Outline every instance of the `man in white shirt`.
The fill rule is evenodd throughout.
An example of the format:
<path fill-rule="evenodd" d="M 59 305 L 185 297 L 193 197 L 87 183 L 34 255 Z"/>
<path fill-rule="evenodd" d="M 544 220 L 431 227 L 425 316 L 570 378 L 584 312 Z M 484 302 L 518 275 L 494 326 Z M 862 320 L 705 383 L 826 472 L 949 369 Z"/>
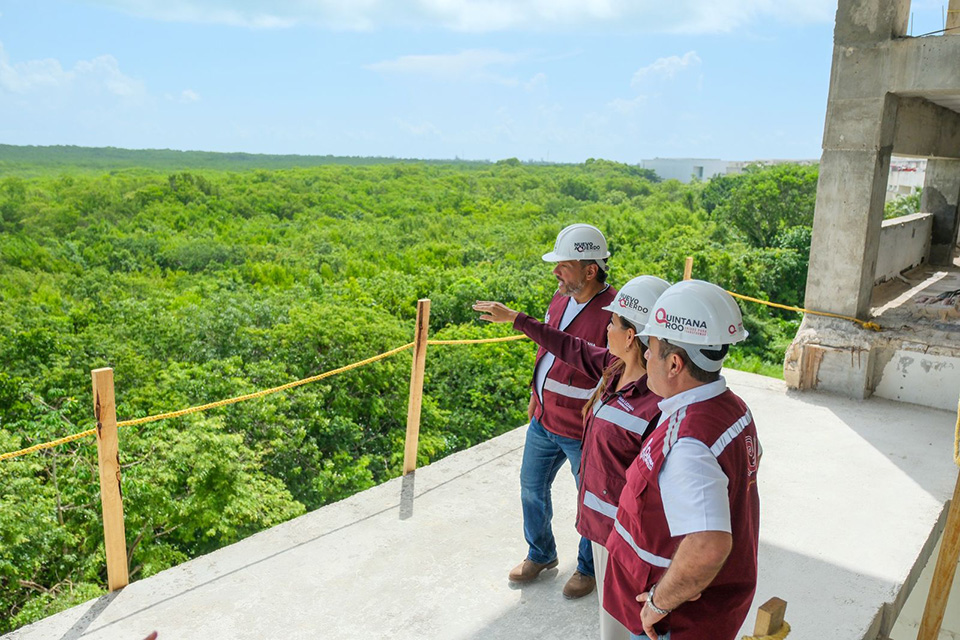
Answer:
<path fill-rule="evenodd" d="M 607 543 L 610 555 L 604 586 L 604 608 L 637 638 L 680 640 L 734 640 L 748 612 L 756 587 L 758 538 L 760 517 L 757 478 L 760 449 L 753 417 L 744 402 L 728 389 L 720 371 L 729 345 L 746 338 L 739 309 L 729 295 L 714 284 L 689 280 L 668 288 L 655 303 L 646 326 L 639 332 L 649 337 L 647 356 L 648 387 L 661 398 L 661 416 L 633 465 L 628 469 L 614 528 Z"/>

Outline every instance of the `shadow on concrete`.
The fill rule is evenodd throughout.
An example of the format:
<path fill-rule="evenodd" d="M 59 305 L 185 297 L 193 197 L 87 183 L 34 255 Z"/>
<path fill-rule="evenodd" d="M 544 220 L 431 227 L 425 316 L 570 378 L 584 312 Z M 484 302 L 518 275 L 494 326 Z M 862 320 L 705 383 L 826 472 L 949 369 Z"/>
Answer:
<path fill-rule="evenodd" d="M 400 480 L 401 488 L 401 500 L 384 508 L 327 531 L 241 565 L 207 580 L 200 582 L 173 595 L 158 600 L 91 630 L 95 632 L 100 631 L 158 606 L 177 599 L 249 568 L 268 561 L 376 517 L 396 509 L 401 508 L 401 520 L 405 512 L 412 518 L 414 498 L 423 496 L 455 481 L 502 458 L 512 454 L 523 447 L 515 447 L 468 468 L 422 491 L 418 494 L 414 494 L 414 472 Z M 84 635 L 95 617 L 85 624 L 79 634 L 69 637 L 73 640 Z M 404 489 L 409 486 L 409 503 L 404 512 Z M 117 591 L 108 596 L 116 596 Z M 101 608 L 96 615 L 103 613 Z M 96 602 L 108 597 L 104 596 Z"/>
<path fill-rule="evenodd" d="M 106 610 L 109 605 L 119 594 L 121 590 L 117 590 L 100 597 L 90 603 L 90 607 L 66 633 L 62 636 L 60 640 L 78 640 L 86 631 L 93 622 Z"/>
<path fill-rule="evenodd" d="M 555 567 L 551 569 L 546 569 L 542 571 L 537 579 L 532 582 L 520 583 L 506 580 L 507 587 L 515 591 L 520 591 L 522 596 L 525 589 L 534 588 L 540 588 L 541 583 L 551 582 L 555 581 L 559 575 L 559 567 Z"/>
<path fill-rule="evenodd" d="M 875 640 L 883 637 L 893 624 L 892 601 L 896 596 L 895 585 L 867 574 L 855 572 L 833 563 L 761 542 L 760 553 L 761 575 L 753 605 L 741 630 L 742 634 L 752 634 L 758 606 L 774 595 L 788 601 L 785 620 L 791 624 L 790 640 Z M 520 638 L 527 640 L 554 640 L 558 638 L 594 638 L 599 636 L 599 616 L 596 592 L 576 602 L 564 601 L 556 580 L 538 581 L 528 584 L 520 601 L 470 634 L 457 637 L 474 640 L 502 640 Z M 877 603 L 873 611 L 862 606 L 864 601 Z M 810 621 L 817 621 L 830 627 L 816 626 Z"/>

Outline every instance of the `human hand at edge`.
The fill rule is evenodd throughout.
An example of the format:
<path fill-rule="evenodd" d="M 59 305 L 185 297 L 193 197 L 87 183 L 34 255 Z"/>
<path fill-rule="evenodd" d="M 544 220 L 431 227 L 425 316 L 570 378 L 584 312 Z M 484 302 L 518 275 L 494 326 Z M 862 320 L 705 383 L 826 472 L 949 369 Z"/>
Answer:
<path fill-rule="evenodd" d="M 495 323 L 512 323 L 520 313 L 507 307 L 500 302 L 488 301 L 478 301 L 472 306 L 473 310 L 481 313 L 480 319 Z"/>

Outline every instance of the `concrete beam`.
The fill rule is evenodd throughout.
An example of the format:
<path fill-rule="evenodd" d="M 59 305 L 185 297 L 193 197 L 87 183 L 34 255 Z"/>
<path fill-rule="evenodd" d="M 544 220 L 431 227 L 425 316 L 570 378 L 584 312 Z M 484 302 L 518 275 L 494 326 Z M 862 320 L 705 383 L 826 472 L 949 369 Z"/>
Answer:
<path fill-rule="evenodd" d="M 960 158 L 960 114 L 920 98 L 900 98 L 898 105 L 896 119 L 897 120 L 893 143 L 893 153 L 900 155 L 934 158 Z"/>
<path fill-rule="evenodd" d="M 931 238 L 930 263 L 944 265 L 951 265 L 954 244 L 960 225 L 960 211 L 957 206 L 960 202 L 960 160 L 947 160 L 939 159 L 929 161 L 927 165 L 923 192 L 921 198 L 921 210 L 933 214 L 934 218 Z"/>
<path fill-rule="evenodd" d="M 920 38 L 905 38 L 889 42 L 890 55 L 888 85 L 890 91 L 903 95 L 954 94 L 960 93 L 960 66 L 957 62 L 960 58 L 960 38 L 939 36 Z"/>

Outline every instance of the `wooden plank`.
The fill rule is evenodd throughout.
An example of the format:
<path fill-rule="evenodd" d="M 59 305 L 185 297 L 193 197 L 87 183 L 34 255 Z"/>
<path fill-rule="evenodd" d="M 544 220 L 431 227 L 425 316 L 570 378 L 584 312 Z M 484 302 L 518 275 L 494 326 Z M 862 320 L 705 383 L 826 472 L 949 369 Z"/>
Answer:
<path fill-rule="evenodd" d="M 936 640 L 939 634 L 960 555 L 960 472 L 957 481 L 951 502 L 931 585 L 917 636 L 918 640 Z"/>
<path fill-rule="evenodd" d="M 787 603 L 783 600 L 777 597 L 773 597 L 759 607 L 757 614 L 757 618 L 754 632 L 754 636 L 758 637 L 771 635 L 778 632 L 783 625 Z"/>
<path fill-rule="evenodd" d="M 114 591 L 125 586 L 129 583 L 120 472 L 119 453 L 113 373 L 111 367 L 92 370 L 92 379 L 94 410 L 97 422 L 97 440 L 100 487 L 109 591 Z"/>
<path fill-rule="evenodd" d="M 683 276 L 683 280 L 688 280 L 692 279 L 693 257 L 689 255 L 685 260 L 684 272 Z"/>
<path fill-rule="evenodd" d="M 807 344 L 801 347 L 801 371 L 799 389 L 804 390 L 811 390 L 817 387 L 819 368 L 825 352 L 824 348 L 815 345 Z"/>
<path fill-rule="evenodd" d="M 422 299 L 418 301 L 416 327 L 416 334 L 414 340 L 414 351 L 412 360 L 407 422 L 404 455 L 404 475 L 416 470 L 419 432 L 422 403 L 424 374 L 429 325 L 430 299 Z"/>

